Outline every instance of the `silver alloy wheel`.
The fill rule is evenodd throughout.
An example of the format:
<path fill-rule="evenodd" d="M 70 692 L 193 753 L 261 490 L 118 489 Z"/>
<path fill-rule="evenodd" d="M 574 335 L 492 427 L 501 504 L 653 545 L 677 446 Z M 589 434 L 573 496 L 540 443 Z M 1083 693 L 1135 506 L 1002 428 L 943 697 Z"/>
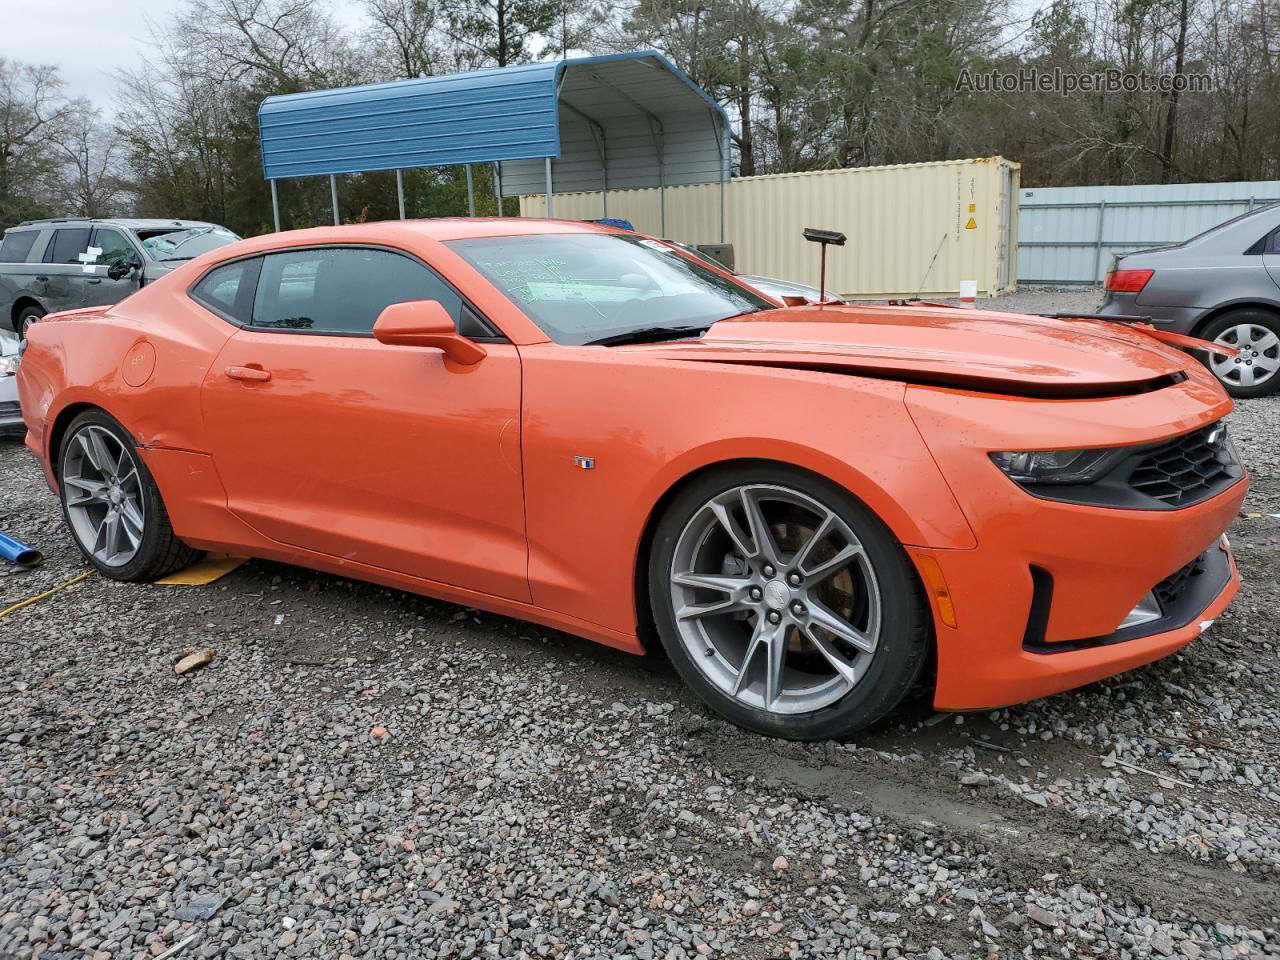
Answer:
<path fill-rule="evenodd" d="M 1234 357 L 1212 356 L 1211 363 L 1212 370 L 1219 379 L 1227 383 L 1244 387 L 1252 387 L 1270 380 L 1280 368 L 1280 337 L 1265 326 L 1249 323 L 1243 323 L 1226 328 L 1215 339 L 1216 343 L 1236 348 L 1240 352 Z"/>
<path fill-rule="evenodd" d="M 806 713 L 832 705 L 844 697 L 864 677 L 878 649 L 881 635 L 881 597 L 875 572 L 866 550 L 845 521 L 834 511 L 806 493 L 780 485 L 748 483 L 716 495 L 696 511 L 677 539 L 670 572 L 670 596 L 680 641 L 692 661 L 720 691 L 747 706 L 780 714 Z"/>
<path fill-rule="evenodd" d="M 145 527 L 145 507 L 138 468 L 133 453 L 111 431 L 91 423 L 76 433 L 64 459 L 62 481 L 65 493 L 67 513 L 74 533 L 81 545 L 101 563 L 111 567 L 125 566 L 133 559 L 140 547 Z"/>

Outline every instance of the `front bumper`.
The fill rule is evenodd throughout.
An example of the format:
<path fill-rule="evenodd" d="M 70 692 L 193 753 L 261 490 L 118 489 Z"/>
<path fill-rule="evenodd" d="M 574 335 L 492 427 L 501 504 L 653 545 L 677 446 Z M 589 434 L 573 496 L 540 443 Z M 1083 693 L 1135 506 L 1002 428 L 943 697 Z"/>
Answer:
<path fill-rule="evenodd" d="M 1127 630 L 1113 630 L 1103 636 L 1084 636 L 1052 643 L 1035 639 L 1039 595 L 1031 571 L 1001 603 L 1004 623 L 992 623 L 978 603 L 966 603 L 962 598 L 979 599 L 987 586 L 969 565 L 960 566 L 935 552 L 930 553 L 942 566 L 956 606 L 958 629 L 940 626 L 938 640 L 938 676 L 934 703 L 938 710 L 992 709 L 1043 697 L 1100 680 L 1168 656 L 1195 640 L 1228 606 L 1240 588 L 1240 577 L 1224 537 L 1218 539 L 1204 554 L 1216 556 L 1212 575 L 1206 573 L 1189 600 L 1155 621 Z M 1076 604 L 1088 596 L 1088 587 L 1078 582 L 1064 584 L 1055 579 L 1054 604 Z M 917 557 L 927 551 L 912 550 Z"/>
<path fill-rule="evenodd" d="M 1247 477 L 1194 506 L 1170 510 L 1117 509 L 1038 499 L 1013 483 L 990 462 L 987 451 L 1014 449 L 1069 449 L 1149 443 L 1189 432 L 1226 416 L 1231 404 L 1206 371 L 1189 368 L 1184 384 L 1141 395 L 1084 401 L 1037 401 L 988 397 L 930 388 L 908 388 L 908 406 L 974 530 L 979 545 L 969 550 L 911 548 L 913 559 L 933 558 L 943 573 L 955 613 L 954 628 L 935 615 L 938 665 L 935 706 L 946 710 L 989 709 L 1034 699 L 1101 679 L 1166 656 L 1198 637 L 1203 623 L 1217 617 L 1239 589 L 1239 576 L 1223 535 L 1238 512 L 1248 487 Z M 1203 555 L 1206 567 L 1176 610 L 1162 610 L 1160 618 L 1126 631 L 1119 630 L 1127 615 L 1158 585 Z"/>
<path fill-rule="evenodd" d="M 3 396 L 3 387 L 0 385 L 0 437 L 10 438 L 24 436 L 26 429 L 18 401 Z"/>

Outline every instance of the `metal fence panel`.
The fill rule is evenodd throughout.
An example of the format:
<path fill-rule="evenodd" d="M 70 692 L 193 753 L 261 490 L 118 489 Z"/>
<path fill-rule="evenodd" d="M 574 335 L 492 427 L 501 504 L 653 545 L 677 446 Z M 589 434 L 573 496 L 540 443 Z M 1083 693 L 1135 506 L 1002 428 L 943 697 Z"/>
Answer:
<path fill-rule="evenodd" d="M 1102 281 L 1113 255 L 1183 241 L 1223 221 L 1268 202 L 1280 200 L 1280 181 L 1122 186 L 1093 186 L 1022 189 L 1019 196 L 1018 259 L 1017 282 L 1028 284 L 1096 284 Z"/>

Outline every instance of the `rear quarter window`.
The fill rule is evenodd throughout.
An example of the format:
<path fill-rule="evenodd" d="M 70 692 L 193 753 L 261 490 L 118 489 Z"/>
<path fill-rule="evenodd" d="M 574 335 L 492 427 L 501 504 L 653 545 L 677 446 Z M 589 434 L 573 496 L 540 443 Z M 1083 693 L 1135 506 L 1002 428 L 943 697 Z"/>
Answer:
<path fill-rule="evenodd" d="M 0 262 L 7 263 L 22 263 L 26 261 L 39 235 L 39 231 L 35 230 L 7 232 L 0 244 Z"/>
<path fill-rule="evenodd" d="M 191 297 L 216 313 L 236 323 L 245 323 L 249 320 L 257 277 L 261 262 L 260 258 L 249 258 L 214 268 L 204 275 L 190 290 Z"/>

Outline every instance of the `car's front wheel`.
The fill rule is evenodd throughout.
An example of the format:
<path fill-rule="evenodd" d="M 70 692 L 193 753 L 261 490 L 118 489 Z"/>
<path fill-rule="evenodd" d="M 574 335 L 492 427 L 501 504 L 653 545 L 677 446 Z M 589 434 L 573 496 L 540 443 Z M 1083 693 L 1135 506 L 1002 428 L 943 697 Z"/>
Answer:
<path fill-rule="evenodd" d="M 1267 396 L 1280 390 L 1280 317 L 1265 310 L 1241 309 L 1229 312 L 1213 320 L 1201 333 L 1202 338 L 1234 348 L 1238 351 L 1235 357 L 1210 356 L 1210 368 L 1233 397 L 1243 398 Z"/>
<path fill-rule="evenodd" d="M 127 431 L 104 411 L 92 410 L 79 414 L 68 427 L 61 442 L 57 465 L 58 484 L 64 515 L 79 549 L 98 570 L 115 580 L 130 581 L 152 580 L 188 566 L 201 555 L 176 538 L 157 486 Z"/>
<path fill-rule="evenodd" d="M 928 654 L 931 622 L 922 592 L 904 550 L 882 522 L 847 492 L 800 469 L 763 464 L 715 471 L 697 478 L 673 499 L 655 530 L 649 565 L 650 600 L 661 640 L 679 674 L 714 710 L 738 725 L 769 735 L 805 740 L 842 738 L 881 719 L 901 702 L 919 678 Z"/>

